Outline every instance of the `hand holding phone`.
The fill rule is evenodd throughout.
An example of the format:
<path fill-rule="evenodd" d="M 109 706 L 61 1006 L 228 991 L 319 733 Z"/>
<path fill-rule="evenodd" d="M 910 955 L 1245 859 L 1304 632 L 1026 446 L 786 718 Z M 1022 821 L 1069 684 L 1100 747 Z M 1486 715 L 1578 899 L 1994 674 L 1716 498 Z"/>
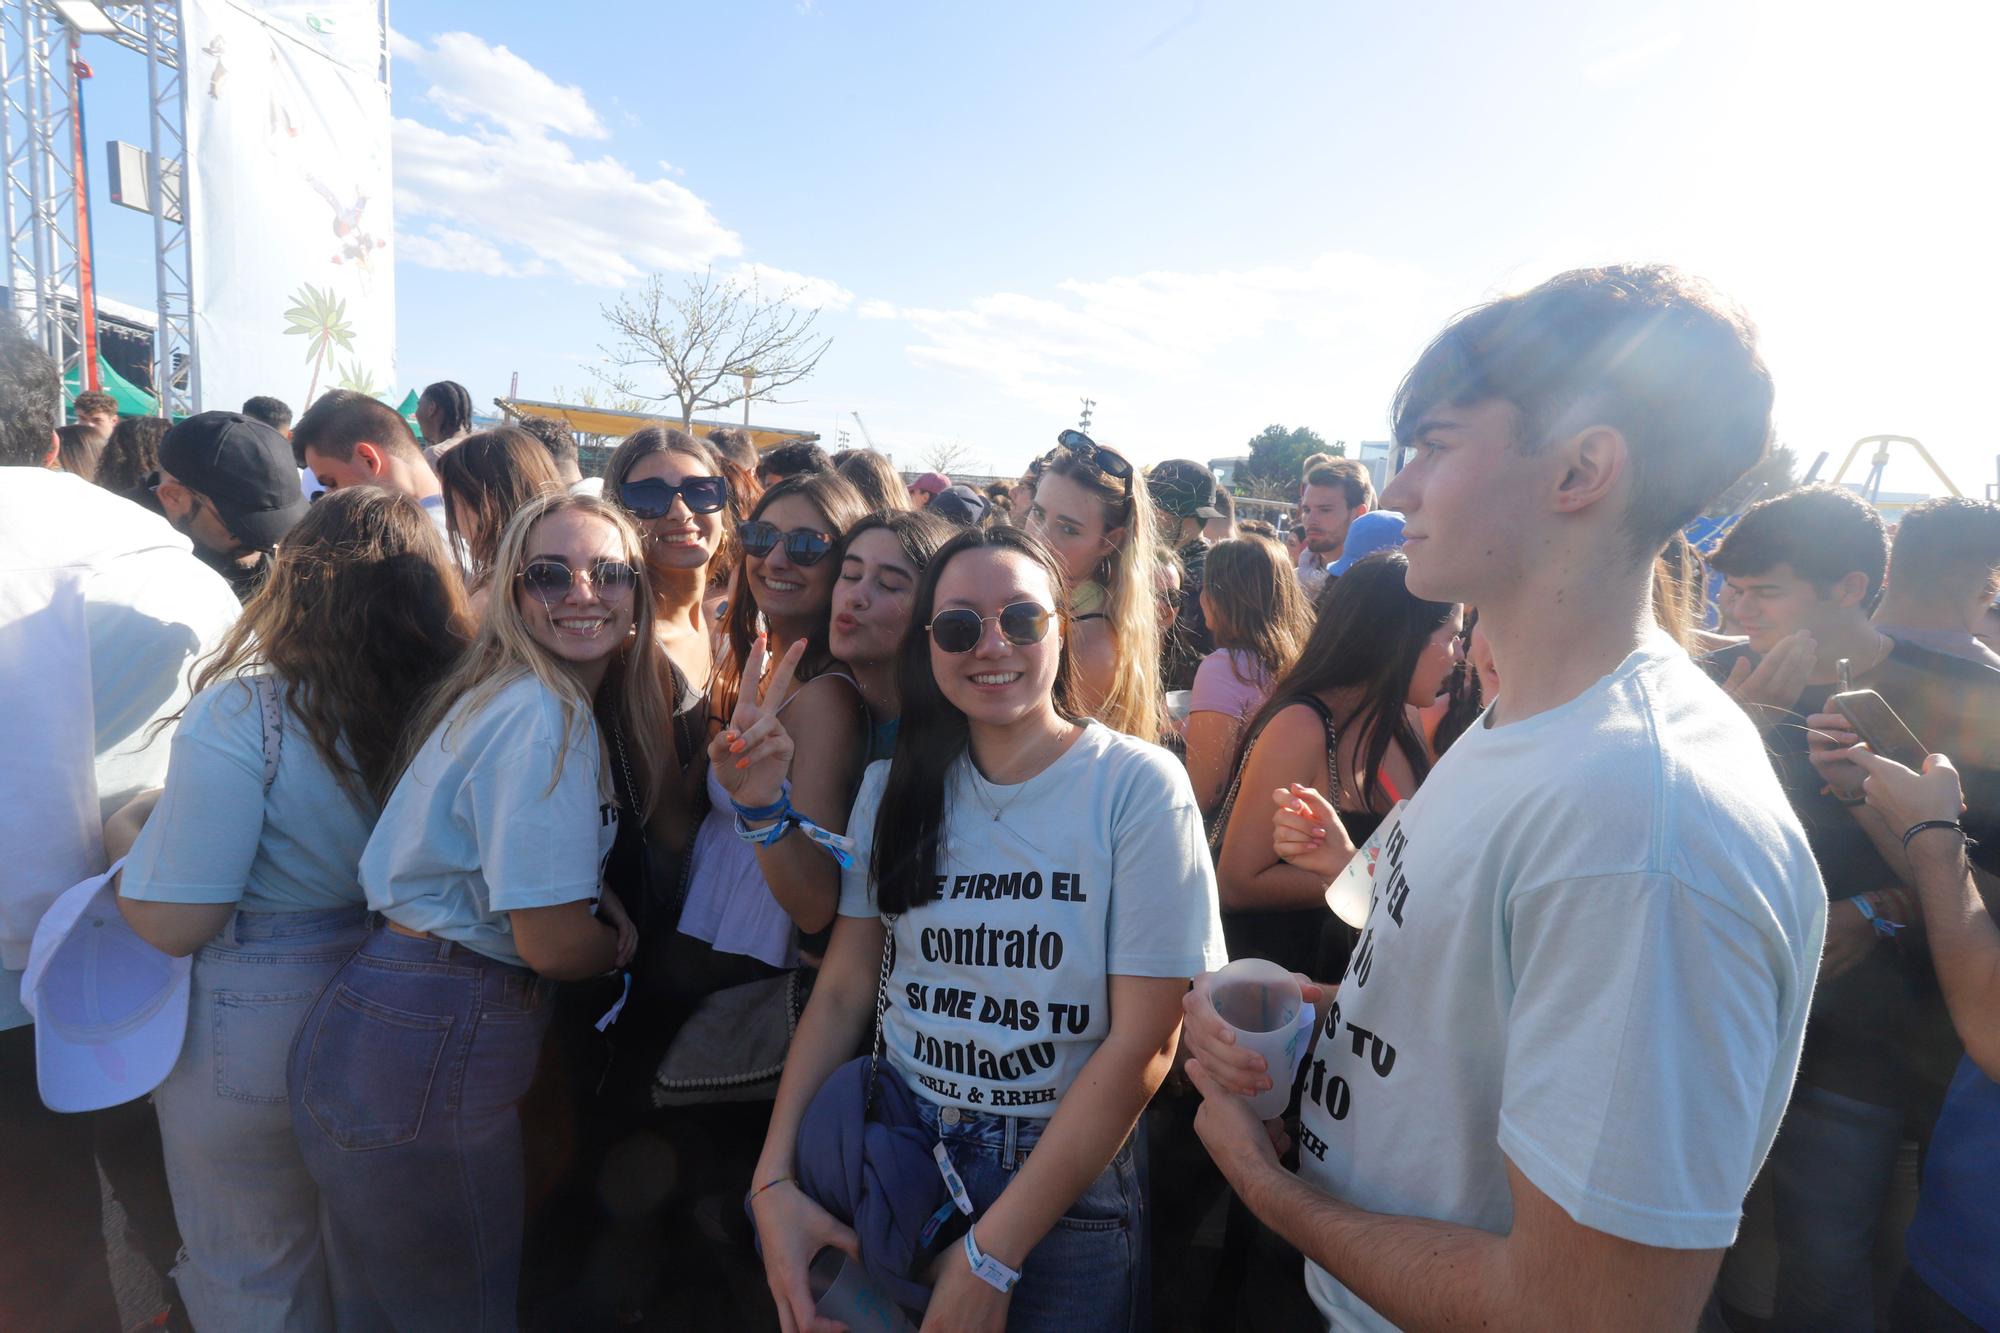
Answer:
<path fill-rule="evenodd" d="M 1921 771 L 1929 752 L 1878 692 L 1871 689 L 1853 689 L 1834 694 L 1829 701 L 1829 706 L 1847 720 L 1854 731 L 1875 754 L 1892 759 L 1915 771 Z"/>

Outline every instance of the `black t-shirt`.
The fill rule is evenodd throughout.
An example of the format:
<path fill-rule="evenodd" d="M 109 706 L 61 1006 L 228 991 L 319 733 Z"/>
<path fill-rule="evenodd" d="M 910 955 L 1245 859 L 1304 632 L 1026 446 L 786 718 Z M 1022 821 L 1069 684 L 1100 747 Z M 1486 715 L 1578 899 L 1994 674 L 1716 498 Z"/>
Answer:
<path fill-rule="evenodd" d="M 1799 1078 L 1812 1086 L 1884 1107 L 1929 1101 L 1947 1079 L 1956 1052 L 1933 972 L 1921 944 L 1883 944 L 1847 973 L 1818 987 L 1806 1036 Z M 1854 687 L 1875 689 L 1928 749 L 1951 757 L 1966 785 L 1966 830 L 1983 844 L 1973 855 L 1985 870 L 2000 870 L 2000 671 L 1898 641 L 1882 664 L 1853 678 Z M 1827 702 L 1838 686 L 1811 683 L 1790 710 L 1766 720 L 1761 729 L 1775 769 L 1808 836 L 1831 903 L 1900 883 L 1850 810 L 1830 792 L 1809 759 L 1806 716 L 1829 711 Z M 1720 683 L 1741 658 L 1757 659 L 1744 644 L 1704 658 L 1704 667 Z"/>

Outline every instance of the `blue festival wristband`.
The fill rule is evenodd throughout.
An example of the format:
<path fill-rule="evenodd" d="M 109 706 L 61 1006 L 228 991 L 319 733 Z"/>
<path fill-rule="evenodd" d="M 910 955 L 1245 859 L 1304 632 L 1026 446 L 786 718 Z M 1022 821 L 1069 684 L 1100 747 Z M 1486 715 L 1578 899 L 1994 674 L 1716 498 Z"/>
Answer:
<path fill-rule="evenodd" d="M 746 806 L 731 797 L 731 804 L 737 815 L 744 820 L 758 820 L 780 818 L 790 811 L 791 784 L 787 778 L 781 784 L 780 796 L 776 802 L 765 806 Z"/>

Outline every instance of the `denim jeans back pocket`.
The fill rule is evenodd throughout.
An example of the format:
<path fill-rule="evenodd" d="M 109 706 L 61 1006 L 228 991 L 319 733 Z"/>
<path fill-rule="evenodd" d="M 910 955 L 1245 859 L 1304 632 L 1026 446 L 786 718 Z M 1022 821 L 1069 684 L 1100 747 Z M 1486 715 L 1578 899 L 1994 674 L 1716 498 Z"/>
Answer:
<path fill-rule="evenodd" d="M 286 1077 L 289 1053 L 301 1025 L 320 992 L 314 989 L 276 992 L 217 989 L 212 994 L 213 1016 L 212 1029 L 215 1096 L 252 1103 L 284 1104 L 287 1099 Z"/>
<path fill-rule="evenodd" d="M 1106 1167 L 1056 1222 L 1055 1227 L 1072 1232 L 1116 1231 L 1131 1225 L 1136 1197 L 1132 1146 L 1129 1140 Z"/>
<path fill-rule="evenodd" d="M 303 1077 L 301 1103 L 328 1137 L 345 1150 L 364 1150 L 405 1144 L 417 1138 L 454 1018 L 411 1013 L 366 999 L 344 983 L 338 981 L 315 1034 Z"/>

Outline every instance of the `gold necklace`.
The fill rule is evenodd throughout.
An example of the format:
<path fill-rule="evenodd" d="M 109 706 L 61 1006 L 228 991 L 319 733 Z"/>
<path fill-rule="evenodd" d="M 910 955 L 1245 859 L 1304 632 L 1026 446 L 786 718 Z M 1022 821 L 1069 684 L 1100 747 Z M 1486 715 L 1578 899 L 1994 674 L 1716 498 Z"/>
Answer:
<path fill-rule="evenodd" d="M 999 823 L 1003 816 L 1018 801 L 1032 781 L 1046 771 L 1047 764 L 1037 769 L 1027 778 L 1013 785 L 1014 790 L 1005 802 L 997 805 L 986 793 L 985 786 L 990 784 L 979 771 L 968 746 L 967 759 L 973 770 L 973 787 L 982 804 L 991 812 L 992 822 Z M 1061 745 L 1066 736 L 1060 732 L 1054 739 L 1057 746 Z"/>

